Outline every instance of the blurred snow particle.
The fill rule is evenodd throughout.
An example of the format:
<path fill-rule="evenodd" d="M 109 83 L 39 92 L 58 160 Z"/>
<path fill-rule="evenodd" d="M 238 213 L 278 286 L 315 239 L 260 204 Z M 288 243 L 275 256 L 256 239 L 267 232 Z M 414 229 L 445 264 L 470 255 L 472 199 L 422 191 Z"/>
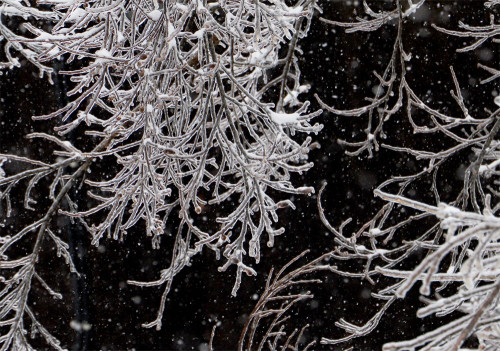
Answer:
<path fill-rule="evenodd" d="M 92 327 L 93 326 L 86 321 L 84 321 L 80 322 L 75 320 L 72 320 L 70 323 L 70 327 L 74 330 L 78 332 L 84 332 L 89 331 Z"/>
<path fill-rule="evenodd" d="M 500 95 L 496 96 L 494 99 L 494 103 L 498 106 L 500 107 Z"/>

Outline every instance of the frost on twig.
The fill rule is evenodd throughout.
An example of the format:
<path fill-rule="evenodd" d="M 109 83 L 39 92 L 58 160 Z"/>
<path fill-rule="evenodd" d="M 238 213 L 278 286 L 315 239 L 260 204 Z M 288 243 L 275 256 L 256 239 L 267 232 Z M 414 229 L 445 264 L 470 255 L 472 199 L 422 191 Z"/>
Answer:
<path fill-rule="evenodd" d="M 303 336 L 304 332 L 310 325 L 303 326 L 289 325 L 289 319 L 295 305 L 313 298 L 313 294 L 309 291 L 303 291 L 307 285 L 323 283 L 322 279 L 310 278 L 311 274 L 322 272 L 336 272 L 336 267 L 328 263 L 332 253 L 325 254 L 292 270 L 289 269 L 309 252 L 304 251 L 275 273 L 273 268 L 268 276 L 264 290 L 250 314 L 244 326 L 240 336 L 238 350 L 261 350 L 268 349 L 277 350 L 281 349 L 302 350 L 306 351 L 314 346 L 316 342 L 306 340 Z"/>

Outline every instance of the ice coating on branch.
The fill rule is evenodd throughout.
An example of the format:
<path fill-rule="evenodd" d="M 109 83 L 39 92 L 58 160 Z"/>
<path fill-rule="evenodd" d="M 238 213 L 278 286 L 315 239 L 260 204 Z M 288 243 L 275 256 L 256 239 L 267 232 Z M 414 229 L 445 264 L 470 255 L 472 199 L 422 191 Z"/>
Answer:
<path fill-rule="evenodd" d="M 313 166 L 307 159 L 311 138 L 298 142 L 292 136 L 299 132 L 318 132 L 322 125 L 309 123 L 322 111 L 306 112 L 309 102 L 300 102 L 297 96 L 307 88 L 300 84 L 297 41 L 307 34 L 315 5 L 312 1 L 205 1 L 201 0 L 169 1 L 152 0 L 108 1 L 40 0 L 45 11 L 39 11 L 28 1 L 0 0 L 6 16 L 16 16 L 16 34 L 0 24 L 0 35 L 8 41 L 4 67 L 21 66 L 21 55 L 50 77 L 54 72 L 51 66 L 55 60 L 60 73 L 68 76 L 66 106 L 35 118 L 54 121 L 54 133 L 32 133 L 31 137 L 42 138 L 54 145 L 55 162 L 51 164 L 10 155 L 9 161 L 26 162 L 34 168 L 21 175 L 27 178 L 27 191 L 21 205 L 26 210 L 34 210 L 37 204 L 31 192 L 39 183 L 50 184 L 46 198 L 53 202 L 49 214 L 40 208 L 41 222 L 35 222 L 30 233 L 47 220 L 47 232 L 56 221 L 50 220 L 55 214 L 77 219 L 88 232 L 92 244 L 97 246 L 105 239 L 122 241 L 128 230 L 136 226 L 149 238 L 154 249 L 162 248 L 171 258 L 153 281 L 142 282 L 139 277 L 131 277 L 129 283 L 145 287 L 161 286 L 166 297 L 175 278 L 202 249 L 212 250 L 221 261 L 219 269 L 235 276 L 232 294 L 236 294 L 243 276 L 258 273 L 251 264 L 260 262 L 262 243 L 272 246 L 285 229 L 278 224 L 280 212 L 294 204 L 282 197 L 314 193 L 313 187 L 292 182 L 290 175 L 307 171 Z M 50 236 L 73 273 L 74 269 L 67 246 L 53 229 Z M 11 183 L 20 179 L 0 177 L 0 201 L 7 198 Z M 80 133 L 92 141 L 78 148 L 68 141 L 71 133 Z M 157 318 L 143 326 L 159 328 L 167 299 L 161 299 Z M 295 113 L 269 111 L 272 105 L 282 110 L 283 105 L 298 106 Z M 9 306 L 17 306 L 16 315 L 24 315 L 26 303 L 9 301 Z M 204 218 L 208 209 L 217 216 L 209 229 Z M 30 286 L 32 276 L 22 276 L 20 286 Z M 272 94 L 276 88 L 284 90 L 280 95 Z"/>

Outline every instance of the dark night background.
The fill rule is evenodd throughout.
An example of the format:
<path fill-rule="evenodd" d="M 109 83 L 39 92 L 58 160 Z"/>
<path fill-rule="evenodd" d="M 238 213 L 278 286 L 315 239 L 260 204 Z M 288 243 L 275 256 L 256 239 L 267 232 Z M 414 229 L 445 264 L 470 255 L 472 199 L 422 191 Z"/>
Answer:
<path fill-rule="evenodd" d="M 79 226 L 60 216 L 57 224 L 72 246 L 76 264 L 83 275 L 81 279 L 69 274 L 67 268 L 47 242 L 46 256 L 41 261 L 47 273 L 44 277 L 64 294 L 64 300 L 54 300 L 44 291 L 34 288 L 33 293 L 40 319 L 70 350 L 207 350 L 212 326 L 218 322 L 214 343 L 214 350 L 231 350 L 236 348 L 242 327 L 262 290 L 270 267 L 280 267 L 305 249 L 312 250 L 301 262 L 306 262 L 332 249 L 333 238 L 319 220 L 315 196 L 294 197 L 297 210 L 281 210 L 280 223 L 287 229 L 272 248 L 264 247 L 259 265 L 251 264 L 259 272 L 257 277 L 244 277 L 237 298 L 231 297 L 235 270 L 220 273 L 213 253 L 205 251 L 175 278 L 165 311 L 162 330 L 143 329 L 141 324 L 155 319 L 162 289 L 143 289 L 125 284 L 127 279 L 147 280 L 156 278 L 170 260 L 169 243 L 165 242 L 159 250 L 151 249 L 150 239 L 143 235 L 141 225 L 130 231 L 123 243 L 105 239 L 99 248 L 91 247 L 88 234 Z M 477 62 L 493 65 L 498 64 L 499 54 L 487 45 L 475 51 L 459 54 L 454 51 L 470 41 L 450 37 L 433 29 L 430 24 L 456 29 L 459 21 L 475 25 L 489 23 L 489 18 L 482 1 L 458 1 L 428 1 L 404 26 L 405 51 L 412 53 L 411 68 L 407 75 L 410 85 L 435 108 L 452 111 L 456 108 L 449 92 L 453 87 L 449 67 L 453 64 L 472 114 L 482 111 L 485 98 L 491 100 L 492 85 L 479 85 L 485 73 L 477 67 Z M 319 135 L 312 137 L 322 146 L 309 154 L 316 167 L 304 175 L 294 175 L 294 183 L 313 186 L 318 190 L 324 181 L 329 182 L 322 197 L 327 217 L 335 227 L 350 216 L 354 219 L 344 231 L 353 233 L 380 208 L 382 202 L 373 198 L 373 188 L 392 175 L 409 174 L 423 166 L 412 158 L 382 149 L 372 158 L 347 156 L 337 142 L 339 138 L 354 140 L 365 126 L 364 121 L 325 113 L 319 118 L 325 127 Z M 317 13 L 308 37 L 300 41 L 302 81 L 311 85 L 311 90 L 300 98 L 311 100 L 313 110 L 319 108 L 313 93 L 337 108 L 362 107 L 376 82 L 373 71 L 382 72 L 391 55 L 397 25 L 391 23 L 374 32 L 346 34 L 344 29 L 320 22 Z M 63 105 L 68 84 L 64 77 L 57 77 L 54 86 L 37 77 L 38 72 L 27 63 L 22 69 L 6 70 L 0 80 L 0 152 L 41 158 L 50 156 L 52 150 L 43 143 L 27 141 L 22 136 L 31 131 L 50 131 L 56 122 L 33 122 L 31 116 L 50 112 Z M 306 323 L 312 324 L 306 334 L 307 340 L 319 340 L 313 349 L 336 349 L 318 344 L 321 336 L 332 338 L 345 336 L 333 323 L 343 317 L 354 323 L 366 322 L 377 310 L 377 301 L 369 296 L 372 286 L 367 282 L 319 273 L 325 284 L 308 287 L 315 294 L 315 298 L 298 306 L 292 315 L 299 327 Z M 353 346 L 355 350 L 377 350 L 386 341 L 410 338 L 439 325 L 439 320 L 418 319 L 414 314 L 420 304 L 416 293 L 394 305 L 372 334 L 341 346 L 339 350 Z M 441 142 L 430 137 L 418 139 L 412 135 L 403 110 L 387 126 L 388 143 L 430 147 Z M 325 18 L 347 22 L 364 13 L 361 5 L 349 1 L 318 1 Z M 452 199 L 460 185 L 460 171 L 468 155 L 463 155 L 442 169 L 440 183 Z M 33 214 L 19 206 L 11 221 L 18 223 L 30 220 Z M 69 327 L 71 320 L 86 321 L 91 325 L 90 331 L 78 332 Z M 392 1 L 373 1 L 373 8 L 392 9 Z M 417 189 L 415 198 L 427 198 L 428 186 Z M 70 139 L 78 141 L 79 135 L 69 135 Z"/>

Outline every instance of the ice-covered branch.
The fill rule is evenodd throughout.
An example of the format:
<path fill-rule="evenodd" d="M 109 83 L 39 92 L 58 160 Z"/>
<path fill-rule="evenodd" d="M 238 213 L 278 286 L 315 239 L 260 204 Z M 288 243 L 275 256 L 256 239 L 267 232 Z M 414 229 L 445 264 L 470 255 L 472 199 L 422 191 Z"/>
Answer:
<path fill-rule="evenodd" d="M 0 159 L 28 164 L 26 170 L 0 177 L 1 197 L 11 206 L 9 195 L 18 182 L 29 180 L 24 203 L 27 210 L 38 209 L 30 193 L 40 179 L 55 176 L 49 192 L 55 207 L 40 221 L 33 223 L 5 241 L 3 252 L 14 242 L 36 230 L 43 236 L 47 233 L 74 271 L 66 244 L 46 226 L 55 213 L 77 219 L 90 232 L 92 244 L 97 245 L 107 237 L 120 239 L 133 227 L 142 222 L 155 250 L 161 248 L 171 255 L 170 267 L 163 270 L 157 280 L 142 283 L 139 277 L 131 277 L 130 284 L 142 286 L 162 285 L 164 290 L 156 320 L 144 326 L 159 328 L 167 294 L 174 278 L 205 247 L 226 259 L 219 270 L 236 269 L 233 296 L 237 291 L 244 273 L 251 276 L 257 274 L 247 261 L 249 256 L 259 263 L 263 236 L 267 235 L 267 246 L 273 246 L 277 236 L 285 231 L 279 227 L 279 211 L 286 207 L 294 207 L 292 201 L 275 198 L 276 194 L 312 194 L 315 190 L 307 185 L 295 186 L 291 181 L 291 174 L 306 171 L 313 166 L 307 159 L 312 138 L 297 143 L 290 135 L 296 132 L 318 133 L 323 126 L 312 122 L 322 111 L 309 111 L 309 102 L 299 102 L 298 95 L 308 89 L 301 83 L 297 57 L 297 42 L 306 35 L 316 4 L 313 0 L 281 1 L 117 1 L 111 3 L 103 0 L 90 2 L 43 0 L 39 6 L 8 0 L 0 0 L 0 33 L 5 39 L 6 67 L 18 66 L 18 59 L 11 52 L 13 48 L 44 72 L 67 76 L 71 84 L 66 105 L 53 112 L 35 117 L 36 121 L 55 120 L 55 134 L 32 133 L 29 138 L 43 138 L 55 146 L 59 161 L 50 164 L 18 155 L 0 155 Z M 85 150 L 70 143 L 67 136 L 78 131 L 91 143 L 106 143 L 102 148 Z M 73 197 L 71 190 L 81 173 L 67 173 L 75 164 L 90 170 L 79 182 L 87 202 Z M 24 33 L 15 33 L 3 23 L 7 15 L 23 27 Z M 217 212 L 215 232 L 208 229 L 204 217 Z M 56 60 L 64 62 L 58 72 L 48 67 Z M 104 178 L 98 169 L 105 162 L 109 173 Z M 60 208 L 60 194 L 67 199 L 68 208 Z M 273 94 L 274 88 L 280 91 L 279 97 Z M 177 228 L 172 234 L 166 227 Z"/>

